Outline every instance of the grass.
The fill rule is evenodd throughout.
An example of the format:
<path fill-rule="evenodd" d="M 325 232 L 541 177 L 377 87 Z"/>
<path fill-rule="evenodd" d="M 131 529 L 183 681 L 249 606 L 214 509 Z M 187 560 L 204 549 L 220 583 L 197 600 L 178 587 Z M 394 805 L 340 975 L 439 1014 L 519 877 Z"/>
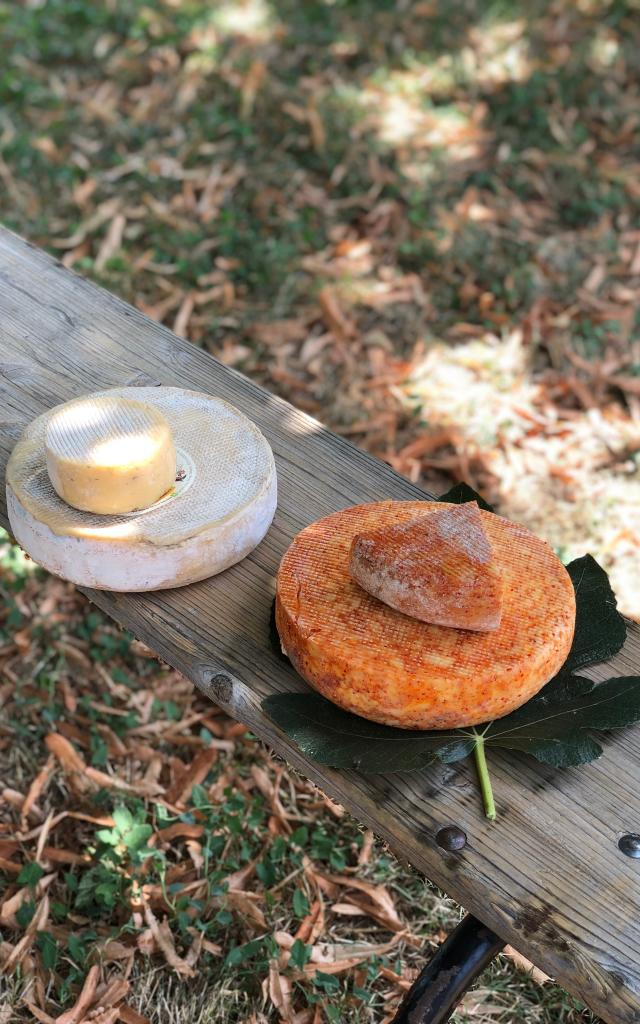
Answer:
<path fill-rule="evenodd" d="M 460 910 L 414 871 L 399 864 L 389 851 L 309 784 L 275 761 L 259 742 L 198 695 L 187 681 L 157 662 L 128 634 L 118 630 L 69 585 L 50 578 L 4 541 L 0 574 L 0 694 L 4 705 L 0 737 L 0 770 L 4 788 L 0 797 L 0 906 L 4 906 L 0 951 L 5 958 L 37 919 L 38 926 L 14 970 L 0 977 L 0 1003 L 6 1024 L 32 1020 L 28 1004 L 54 1016 L 74 1006 L 92 964 L 98 964 L 104 985 L 121 983 L 117 1000 L 155 1024 L 282 1018 L 277 1009 L 282 990 L 301 1019 L 355 1022 L 384 1020 L 432 947 L 458 921 Z M 519 1020 L 573 1024 L 588 1019 L 574 999 L 552 984 L 542 986 L 502 957 L 484 975 L 455 1018 L 456 1022 Z M 156 935 L 163 919 L 169 939 L 169 953 Z M 28 792 L 35 799 L 24 820 L 19 811 Z M 44 920 L 39 919 L 46 893 L 49 908 Z M 349 960 L 354 950 L 363 954 L 360 963 Z"/>
<path fill-rule="evenodd" d="M 363 233 L 365 212 L 382 200 L 397 204 L 405 223 L 385 238 L 384 262 L 424 274 L 434 288 L 434 330 L 440 334 L 455 321 L 451 290 L 470 278 L 497 296 L 492 312 L 522 312 L 534 297 L 527 283 L 495 293 L 514 260 L 523 268 L 535 261 L 536 242 L 509 201 L 514 196 L 547 207 L 546 229 L 587 231 L 605 216 L 637 215 L 637 196 L 625 186 L 638 153 L 628 132 L 610 157 L 612 135 L 622 130 L 637 88 L 631 20 L 618 5 L 585 5 L 567 10 L 563 39 L 549 49 L 545 41 L 555 22 L 548 5 L 483 5 L 466 2 L 448 6 L 408 4 L 399 13 L 392 4 L 251 2 L 213 7 L 201 2 L 86 5 L 69 0 L 51 0 L 43 8 L 0 3 L 0 23 L 12 52 L 0 80 L 5 126 L 0 151 L 15 187 L 6 191 L 0 209 L 7 224 L 60 252 L 55 233 L 72 236 L 92 210 L 116 196 L 131 214 L 122 240 L 97 277 L 130 299 L 158 289 L 158 277 L 139 268 L 140 257 L 150 249 L 155 264 L 177 265 L 177 284 L 194 287 L 199 277 L 213 272 L 218 259 L 234 261 L 227 274 L 252 315 L 240 316 L 240 336 L 294 275 L 299 285 L 289 289 L 288 314 L 306 302 L 310 281 L 300 262 L 343 234 Z M 461 232 L 443 231 L 451 241 L 443 250 L 440 211 L 452 211 L 471 188 L 489 195 L 501 220 L 472 224 Z M 192 181 L 197 194 L 213 163 L 224 184 L 211 213 L 199 218 L 182 183 Z M 93 229 L 69 260 L 91 274 L 109 220 Z M 201 325 L 193 324 L 193 335 L 211 345 L 207 302 Z M 473 298 L 464 314 L 481 324 L 487 319 Z M 96 184 L 88 203 L 77 190 L 89 181 Z"/>
<path fill-rule="evenodd" d="M 467 477 L 505 513 L 528 522 L 573 557 L 589 546 L 610 570 L 626 612 L 637 617 L 637 550 L 629 540 L 630 502 L 638 487 L 637 399 L 619 381 L 638 374 L 637 319 L 628 314 L 639 302 L 638 22 L 634 3 L 613 0 L 550 3 L 359 0 L 126 0 L 48 0 L 43 4 L 0 1 L 0 30 L 7 54 L 0 71 L 0 212 L 3 222 L 92 278 L 435 490 Z M 455 922 L 460 911 L 379 845 L 369 848 L 360 829 L 202 700 L 69 589 L 44 577 L 6 542 L 0 574 L 0 689 L 7 717 L 0 727 L 0 778 L 14 796 L 0 804 L 4 838 L 41 828 L 49 811 L 89 815 L 59 821 L 47 842 L 68 861 L 38 859 L 49 875 L 50 914 L 19 970 L 0 979 L 0 1021 L 30 1020 L 24 997 L 55 1014 L 73 1005 L 90 964 L 100 962 L 103 980 L 130 972 L 125 1002 L 156 1022 L 277 1020 L 276 1003 L 290 997 L 303 1022 L 383 1020 L 430 944 Z M 306 933 L 323 872 L 385 886 L 401 921 L 414 937 L 339 974 L 303 972 L 312 946 L 387 943 L 396 933 L 367 914 L 350 917 L 330 909 L 359 897 L 345 885 L 323 900 L 326 918 L 317 936 L 289 950 L 273 937 Z M 501 957 L 455 1020 L 576 1024 L 590 1017 L 554 984 L 540 985 Z M 25 893 L 1 940 L 15 945 L 39 904 L 35 836 L 10 849 L 0 895 Z M 35 809 L 21 825 L 18 805 L 48 758 L 47 735 L 62 736 L 90 769 L 121 780 L 125 788 L 84 781 L 58 747 Z M 141 911 L 146 886 L 159 921 L 165 914 L 178 958 L 198 955 L 196 979 L 173 972 Z M 244 900 L 228 896 L 228 876 L 256 861 Z M 200 757 L 206 774 L 172 802 L 182 771 Z M 414 457 L 411 444 L 430 430 L 446 437 L 432 453 Z M 174 824 L 186 831 L 165 842 L 158 833 Z M 123 958 L 109 961 L 109 941 Z"/>

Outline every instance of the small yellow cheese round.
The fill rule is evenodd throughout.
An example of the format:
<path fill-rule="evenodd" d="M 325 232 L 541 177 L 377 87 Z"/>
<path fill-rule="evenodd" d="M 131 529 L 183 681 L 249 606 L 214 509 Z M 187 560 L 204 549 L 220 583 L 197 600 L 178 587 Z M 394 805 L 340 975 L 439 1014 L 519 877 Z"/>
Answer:
<path fill-rule="evenodd" d="M 165 416 L 153 405 L 128 398 L 103 396 L 96 398 L 81 398 L 62 405 L 51 417 L 47 426 L 45 440 L 46 462 L 50 481 L 60 498 L 76 509 L 105 515 L 120 514 L 148 507 L 161 498 L 174 484 L 176 473 L 176 454 L 171 428 Z"/>

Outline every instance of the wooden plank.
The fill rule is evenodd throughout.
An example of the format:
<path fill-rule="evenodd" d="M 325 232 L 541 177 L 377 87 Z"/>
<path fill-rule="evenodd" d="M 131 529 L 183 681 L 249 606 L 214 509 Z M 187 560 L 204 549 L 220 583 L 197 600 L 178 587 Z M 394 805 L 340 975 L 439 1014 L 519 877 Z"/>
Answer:
<path fill-rule="evenodd" d="M 426 497 L 419 489 L 307 417 L 107 293 L 73 275 L 43 253 L 5 231 L 0 236 L 0 464 L 3 468 L 21 424 L 50 406 L 90 390 L 128 382 L 141 373 L 164 384 L 196 388 L 229 399 L 255 420 L 269 438 L 278 462 L 280 505 L 270 534 L 249 559 L 216 578 L 179 590 L 146 595 L 89 594 L 92 599 L 302 771 L 390 843 L 391 847 L 612 1023 L 640 1023 L 640 860 L 626 859 L 617 848 L 618 837 L 626 831 L 640 831 L 640 727 L 605 740 L 605 755 L 600 761 L 576 770 L 554 771 L 517 756 L 490 754 L 499 818 L 493 825 L 482 817 L 472 766 L 465 763 L 428 769 L 408 776 L 367 777 L 325 769 L 302 758 L 261 713 L 260 699 L 273 691 L 303 689 L 299 676 L 275 657 L 268 640 L 268 621 L 278 561 L 293 535 L 314 518 L 366 499 Z M 610 665 L 592 670 L 594 679 L 640 671 L 640 629 L 633 626 L 625 649 Z M 459 854 L 444 853 L 434 842 L 437 829 L 455 822 L 467 831 L 469 845 Z"/>

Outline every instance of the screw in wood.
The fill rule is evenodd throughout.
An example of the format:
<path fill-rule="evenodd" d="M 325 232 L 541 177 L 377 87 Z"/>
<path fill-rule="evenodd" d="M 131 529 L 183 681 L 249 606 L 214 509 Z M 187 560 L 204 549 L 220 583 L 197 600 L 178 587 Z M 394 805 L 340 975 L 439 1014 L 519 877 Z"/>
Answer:
<path fill-rule="evenodd" d="M 640 858 L 640 835 L 629 833 L 622 836 L 618 842 L 618 847 L 622 853 L 631 858 Z"/>
<path fill-rule="evenodd" d="M 453 852 L 463 849 L 467 842 L 467 837 L 465 832 L 457 825 L 443 827 L 436 833 L 436 843 L 442 848 L 448 851 Z"/>

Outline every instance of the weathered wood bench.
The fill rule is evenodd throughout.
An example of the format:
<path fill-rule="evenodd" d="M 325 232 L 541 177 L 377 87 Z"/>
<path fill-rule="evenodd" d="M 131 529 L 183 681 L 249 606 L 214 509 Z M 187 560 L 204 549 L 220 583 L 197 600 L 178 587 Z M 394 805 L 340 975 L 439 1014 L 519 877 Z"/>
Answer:
<path fill-rule="evenodd" d="M 157 382 L 211 392 L 237 405 L 260 426 L 274 449 L 279 477 L 279 508 L 267 538 L 248 559 L 217 577 L 186 588 L 143 595 L 89 592 L 90 598 L 278 752 L 389 843 L 402 859 L 409 861 L 487 925 L 609 1021 L 618 1024 L 640 1023 L 640 860 L 626 857 L 617 844 L 625 834 L 640 832 L 640 727 L 606 738 L 604 758 L 583 768 L 555 771 L 520 757 L 493 753 L 493 780 L 500 818 L 494 824 L 483 819 L 471 766 L 464 763 L 408 775 L 370 776 L 329 770 L 303 758 L 261 711 L 261 698 L 276 691 L 301 689 L 300 677 L 274 654 L 269 638 L 269 621 L 277 563 L 295 533 L 311 521 L 350 504 L 387 498 L 427 498 L 426 494 L 382 464 L 105 291 L 75 276 L 42 252 L 6 231 L 0 233 L 0 464 L 2 471 L 23 424 L 49 407 L 92 390 L 128 383 Z M 470 921 L 447 962 L 461 960 L 465 979 L 500 946 L 499 940 Z M 640 628 L 632 626 L 625 649 L 611 663 L 588 672 L 595 679 L 640 672 Z M 469 837 L 465 849 L 449 853 L 435 842 L 439 829 L 452 823 L 461 826 Z M 426 1016 L 425 1003 L 405 1020 L 445 1020 L 446 1016 Z M 7 526 L 3 487 L 0 502 L 0 521 Z"/>

